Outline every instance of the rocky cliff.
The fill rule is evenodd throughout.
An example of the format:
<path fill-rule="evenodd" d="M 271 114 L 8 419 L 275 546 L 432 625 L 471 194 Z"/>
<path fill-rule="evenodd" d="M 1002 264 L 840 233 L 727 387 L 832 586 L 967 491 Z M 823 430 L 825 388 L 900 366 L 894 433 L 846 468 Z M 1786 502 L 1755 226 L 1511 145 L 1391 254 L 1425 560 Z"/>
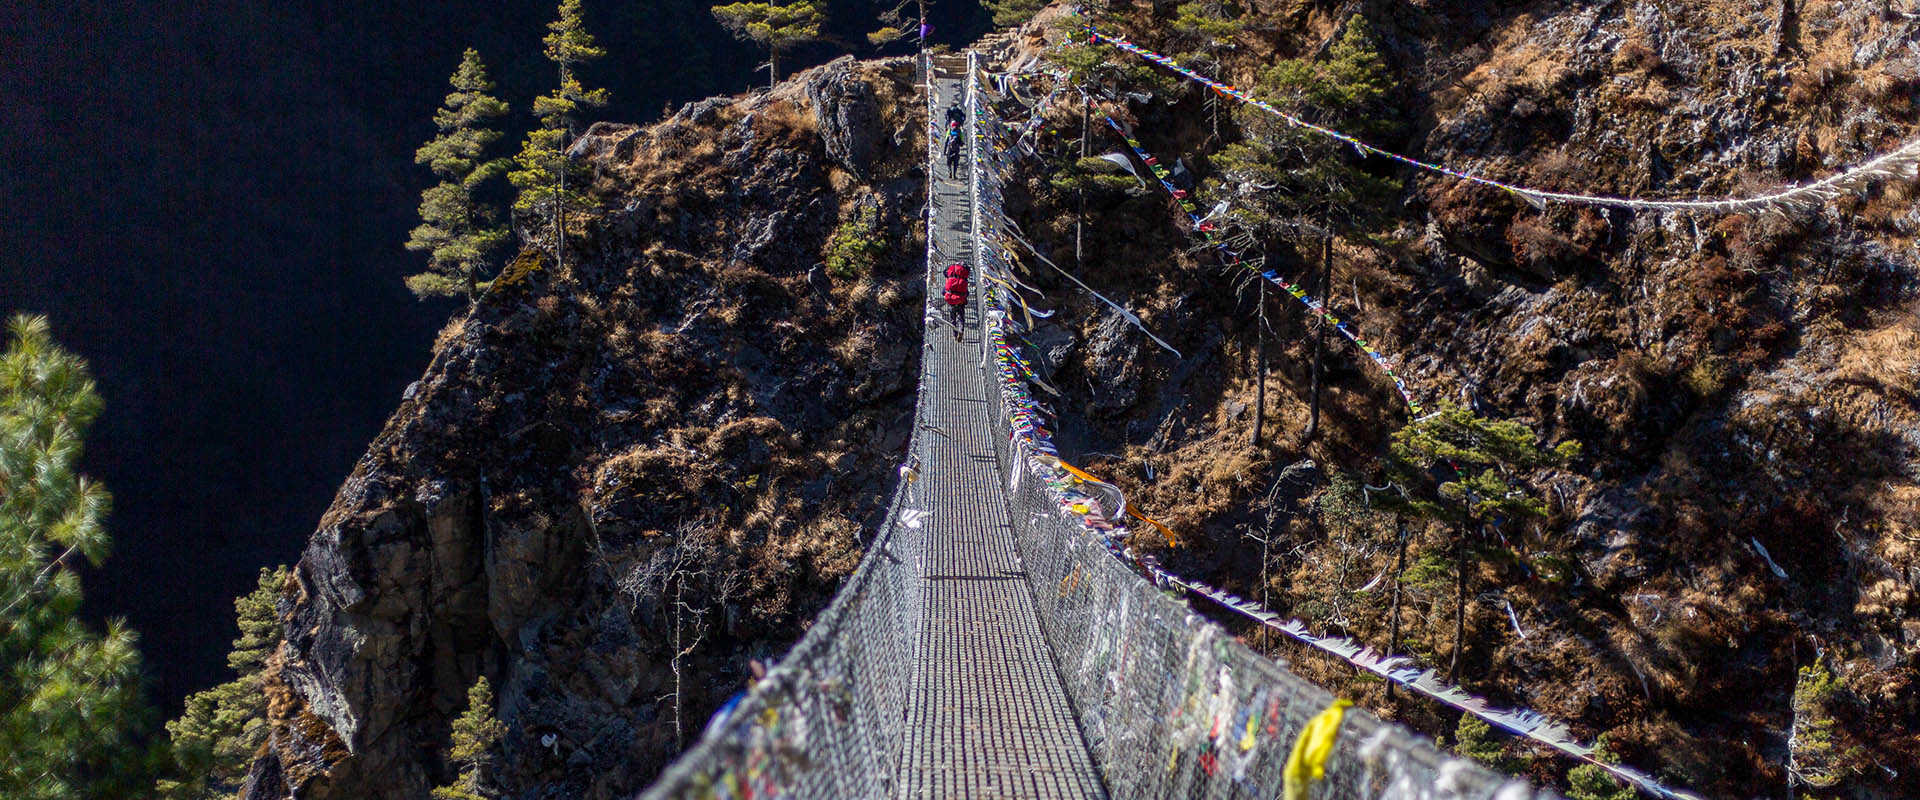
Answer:
<path fill-rule="evenodd" d="M 846 58 L 745 98 L 703 100 L 650 127 L 595 124 L 572 151 L 591 178 L 594 207 L 571 215 L 564 265 L 552 263 L 546 225 L 522 219 L 531 244 L 478 304 L 443 330 L 430 366 L 349 476 L 309 543 L 282 608 L 288 638 L 270 668 L 271 738 L 249 775 L 247 798 L 417 798 L 448 778 L 448 725 L 478 675 L 492 680 L 507 733 L 495 781 L 507 797 L 615 797 L 642 787 L 723 700 L 744 686 L 750 659 L 782 653 L 856 562 L 908 432 L 919 354 L 923 121 L 911 61 L 856 63 Z M 868 258 L 829 274 L 820 264 L 830 235 L 863 219 Z"/>
<path fill-rule="evenodd" d="M 1785 214 L 1677 214 L 1529 205 L 1505 193 L 1342 151 L 1339 157 L 1396 188 L 1378 218 L 1333 237 L 1330 297 L 1335 309 L 1406 373 L 1417 395 L 1524 422 L 1549 442 L 1581 441 L 1584 457 L 1528 477 L 1549 502 L 1549 516 L 1475 558 L 1463 641 L 1454 641 L 1449 529 L 1416 527 L 1410 551 L 1401 649 L 1443 669 L 1458 649 L 1461 681 L 1474 691 L 1566 719 L 1624 759 L 1715 796 L 1778 794 L 1771 786 L 1896 798 L 1920 790 L 1920 594 L 1920 395 L 1920 256 L 1913 184 L 1894 182 L 1819 209 Z M 1377 144 L 1507 181 L 1561 191 L 1685 198 L 1749 194 L 1828 175 L 1916 136 L 1920 19 L 1882 3 L 1790 2 L 1256 3 L 1111 3 L 1102 19 L 1153 50 L 1190 54 L 1226 83 L 1250 87 L 1280 58 L 1318 59 L 1352 16 L 1367 19 L 1390 75 L 1397 133 Z M 1063 310 L 1036 334 L 1064 408 L 1061 443 L 1186 539 L 1160 556 L 1180 571 L 1219 582 L 1327 630 L 1385 647 L 1394 525 L 1362 504 L 1390 432 L 1407 423 L 1406 409 L 1369 363 L 1337 336 L 1328 338 L 1319 432 L 1305 440 L 1314 329 L 1289 297 L 1267 294 L 1266 442 L 1253 444 L 1260 308 L 1250 283 L 1214 264 L 1158 189 L 1093 189 L 1082 279 L 1125 300 L 1185 357 L 1174 359 L 1043 266 L 1030 275 Z M 1107 78 L 1102 103 L 1167 164 L 1183 156 L 1202 186 L 1219 175 L 1222 150 L 1247 136 L 1233 107 L 1190 84 Z M 1024 226 L 1071 266 L 1075 201 L 1037 172 L 1014 201 Z M 1447 739 L 1453 713 L 1385 697 L 1380 684 L 1274 642 L 1302 670 Z M 1253 253 L 1301 284 L 1322 266 L 1319 236 L 1282 236 Z M 1042 148 L 1056 166 L 1078 156 L 1078 103 L 1058 109 Z M 1181 39 L 1175 16 L 1199 13 L 1243 25 L 1203 46 Z M 1568 765 L 1511 742 L 1503 766 L 1557 782 Z M 1126 149 L 1094 117 L 1094 155 Z M 1046 25 L 1027 28 L 1024 51 L 1038 57 Z"/>

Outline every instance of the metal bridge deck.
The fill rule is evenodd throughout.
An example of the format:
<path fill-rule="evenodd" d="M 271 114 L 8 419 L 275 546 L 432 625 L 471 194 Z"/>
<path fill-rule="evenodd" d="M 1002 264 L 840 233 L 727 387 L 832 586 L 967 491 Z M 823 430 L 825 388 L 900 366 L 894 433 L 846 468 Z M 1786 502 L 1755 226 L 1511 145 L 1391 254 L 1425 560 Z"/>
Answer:
<path fill-rule="evenodd" d="M 931 442 L 921 475 L 931 500 L 924 535 L 924 623 L 909 683 L 905 709 L 907 736 L 895 785 L 903 798 L 1105 798 L 1105 793 L 1049 651 L 1016 552 L 994 448 L 989 393 L 981 368 L 980 287 L 976 285 L 962 339 L 956 342 L 944 318 L 929 323 L 927 358 L 934 378 L 926 407 Z M 967 168 L 950 180 L 944 163 L 930 164 L 936 267 L 971 258 Z M 934 85 L 939 113 L 964 89 L 961 77 L 935 69 Z M 937 284 L 928 297 L 938 303 Z"/>

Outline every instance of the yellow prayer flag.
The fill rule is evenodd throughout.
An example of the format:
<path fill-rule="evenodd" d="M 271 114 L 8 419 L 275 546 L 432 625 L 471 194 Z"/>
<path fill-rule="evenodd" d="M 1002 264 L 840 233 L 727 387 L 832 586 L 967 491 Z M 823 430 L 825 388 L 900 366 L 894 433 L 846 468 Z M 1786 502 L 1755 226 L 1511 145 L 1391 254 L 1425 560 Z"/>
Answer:
<path fill-rule="evenodd" d="M 1285 766 L 1283 800 L 1307 800 L 1312 782 L 1324 779 L 1326 764 L 1332 753 L 1345 710 L 1353 704 L 1346 699 L 1337 699 L 1326 709 L 1309 721 L 1300 734 Z"/>

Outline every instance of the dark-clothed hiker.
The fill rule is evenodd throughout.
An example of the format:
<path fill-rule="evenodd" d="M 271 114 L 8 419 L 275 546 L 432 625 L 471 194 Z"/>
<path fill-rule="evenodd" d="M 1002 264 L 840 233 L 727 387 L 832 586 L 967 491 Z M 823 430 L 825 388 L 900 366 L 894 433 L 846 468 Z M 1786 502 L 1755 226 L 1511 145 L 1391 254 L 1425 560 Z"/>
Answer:
<path fill-rule="evenodd" d="M 956 341 L 960 340 L 965 322 L 965 310 L 968 299 L 968 269 L 962 264 L 956 262 L 947 267 L 944 274 L 946 278 L 943 289 L 943 298 L 948 305 L 948 310 Z"/>
<path fill-rule="evenodd" d="M 957 171 L 961 161 L 962 149 L 961 137 L 957 134 L 960 129 L 956 126 L 951 129 L 945 144 L 945 158 L 949 171 L 949 179 L 957 179 Z"/>
<path fill-rule="evenodd" d="M 945 113 L 945 118 L 949 126 L 957 126 L 964 122 L 965 116 L 957 99 L 949 107 Z"/>

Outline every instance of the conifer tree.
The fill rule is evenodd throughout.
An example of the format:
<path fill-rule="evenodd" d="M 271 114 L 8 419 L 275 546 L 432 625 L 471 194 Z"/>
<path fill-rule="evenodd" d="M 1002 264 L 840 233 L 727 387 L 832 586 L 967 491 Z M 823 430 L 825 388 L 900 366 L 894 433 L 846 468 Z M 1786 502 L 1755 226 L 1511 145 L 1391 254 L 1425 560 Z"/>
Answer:
<path fill-rule="evenodd" d="M 906 36 L 910 27 L 914 30 L 918 39 L 920 26 L 926 23 L 930 4 L 929 0 L 901 0 L 888 9 L 881 11 L 878 17 L 882 27 L 866 35 L 871 45 L 878 47 L 883 47 Z M 906 17 L 906 10 L 910 5 L 917 10 L 917 16 L 911 20 Z"/>
<path fill-rule="evenodd" d="M 1232 38 L 1244 30 L 1244 22 L 1240 20 L 1241 10 L 1235 4 L 1221 0 L 1190 0 L 1175 7 L 1174 17 L 1167 26 L 1173 42 L 1186 51 L 1180 61 L 1187 64 L 1216 63 L 1211 56 L 1213 50 L 1232 47 Z"/>
<path fill-rule="evenodd" d="M 534 99 L 533 112 L 541 124 L 528 134 L 507 178 L 520 190 L 513 209 L 526 214 L 546 210 L 552 221 L 556 262 L 563 262 L 566 208 L 583 204 L 590 199 L 582 192 L 567 189 L 569 165 L 564 152 L 577 132 L 578 116 L 583 107 L 603 107 L 609 100 L 607 89 L 586 89 L 576 77 L 577 66 L 605 55 L 585 29 L 581 0 L 561 0 L 557 19 L 549 24 L 549 34 L 543 39 L 545 56 L 558 67 L 559 84 L 553 92 Z"/>
<path fill-rule="evenodd" d="M 1214 160 L 1220 172 L 1212 184 L 1233 198 L 1231 218 L 1263 241 L 1276 236 L 1293 240 L 1296 247 L 1318 238 L 1318 280 L 1303 281 L 1315 295 L 1324 296 L 1331 277 L 1334 233 L 1346 233 L 1380 218 L 1397 191 L 1396 182 L 1368 173 L 1360 156 L 1345 145 L 1290 124 L 1263 111 L 1242 106 L 1234 111 L 1247 138 L 1223 149 Z M 1259 75 L 1256 92 L 1289 113 L 1377 141 L 1398 133 L 1397 116 L 1387 113 L 1393 81 L 1365 17 L 1352 16 L 1324 60 L 1298 59 L 1283 60 Z M 1229 28 L 1205 13 L 1205 3 L 1184 4 L 1174 30 L 1191 41 Z M 1314 436 L 1318 428 L 1322 354 L 1325 349 L 1325 322 L 1316 319 L 1306 439 Z"/>
<path fill-rule="evenodd" d="M 1489 724 L 1474 714 L 1463 713 L 1456 725 L 1454 751 L 1497 772 L 1512 774 L 1520 772 L 1527 766 L 1524 760 L 1508 754 L 1505 743 Z"/>
<path fill-rule="evenodd" d="M 981 0 L 981 5 L 990 12 L 993 25 L 997 27 L 1012 27 L 1017 26 L 1029 20 L 1046 5 L 1044 0 Z"/>
<path fill-rule="evenodd" d="M 266 739 L 266 704 L 261 682 L 267 659 L 283 637 L 276 608 L 277 600 L 291 573 L 285 565 L 271 570 L 261 568 L 255 589 L 235 600 L 238 635 L 226 660 L 237 676 L 232 680 L 188 697 L 181 717 L 166 724 L 172 747 L 175 775 L 156 784 L 157 795 L 168 800 L 230 800 L 237 796 L 253 756 Z"/>
<path fill-rule="evenodd" d="M 1564 463 L 1580 454 L 1579 444 L 1570 440 L 1550 449 L 1539 444 L 1531 430 L 1519 422 L 1486 418 L 1445 400 L 1434 413 L 1411 422 L 1392 434 L 1388 464 L 1389 479 L 1401 494 L 1387 497 L 1388 508 L 1418 519 L 1438 521 L 1453 528 L 1456 589 L 1454 644 L 1448 678 L 1454 675 L 1464 643 L 1464 615 L 1469 554 L 1476 540 L 1484 540 L 1487 526 L 1546 516 L 1546 502 L 1521 481 L 1521 472 Z M 1430 489 L 1429 475 L 1451 475 Z"/>
<path fill-rule="evenodd" d="M 799 44 L 819 40 L 825 15 L 813 0 L 797 0 L 791 3 L 753 2 L 739 2 L 711 7 L 711 11 L 717 20 L 739 40 L 753 42 L 769 49 L 770 87 L 778 82 L 778 60 L 782 51 Z"/>
<path fill-rule="evenodd" d="M 499 795 L 491 783 L 498 745 L 505 733 L 505 726 L 494 715 L 494 699 L 490 684 L 482 675 L 468 691 L 469 708 L 452 722 L 448 760 L 460 766 L 459 775 L 452 784 L 432 789 L 433 800 L 491 800 Z"/>
<path fill-rule="evenodd" d="M 1572 768 L 1567 773 L 1568 790 L 1565 796 L 1568 800 L 1635 800 L 1640 796 L 1636 789 L 1622 782 L 1600 766 L 1584 762 Z M 1594 757 L 1602 762 L 1613 763 L 1616 759 L 1604 735 L 1596 743 Z"/>
<path fill-rule="evenodd" d="M 507 239 L 507 230 L 498 224 L 498 210 L 475 199 L 476 188 L 505 171 L 506 163 L 501 159 L 482 159 L 486 147 L 500 137 L 500 132 L 483 127 L 488 119 L 506 114 L 507 104 L 488 94 L 494 87 L 476 50 L 468 48 L 450 81 L 453 89 L 434 118 L 439 133 L 416 152 L 416 163 L 427 165 L 442 182 L 423 192 L 420 210 L 422 224 L 414 229 L 405 247 L 429 252 L 429 270 L 406 278 L 407 287 L 419 297 L 465 294 L 471 302 L 484 283 L 479 279 L 492 252 Z"/>
<path fill-rule="evenodd" d="M 46 317 L 18 315 L 9 321 L 10 340 L 0 358 L 0 666 L 0 797 L 61 799 L 134 796 L 146 774 L 146 755 L 137 741 L 150 717 L 141 693 L 141 662 L 134 633 L 120 620 L 109 621 L 103 634 L 88 628 L 77 615 L 82 598 L 78 567 L 81 560 L 98 566 L 111 546 L 104 522 L 111 503 L 105 488 L 76 472 L 85 431 L 103 408 L 83 359 L 54 343 Z"/>
<path fill-rule="evenodd" d="M 1237 221 L 1267 234 L 1284 230 L 1286 221 L 1303 218 L 1324 220 L 1327 224 L 1350 227 L 1379 217 L 1378 209 L 1392 198 L 1398 184 L 1369 174 L 1351 147 L 1288 123 L 1261 110 L 1243 106 L 1235 111 L 1246 139 L 1226 148 L 1217 156 L 1224 189 L 1242 195 L 1235 201 Z M 1373 140 L 1388 139 L 1401 130 L 1396 116 L 1388 112 L 1394 83 L 1365 17 L 1352 17 L 1324 61 L 1289 58 L 1260 73 L 1255 92 L 1286 112 Z"/>

